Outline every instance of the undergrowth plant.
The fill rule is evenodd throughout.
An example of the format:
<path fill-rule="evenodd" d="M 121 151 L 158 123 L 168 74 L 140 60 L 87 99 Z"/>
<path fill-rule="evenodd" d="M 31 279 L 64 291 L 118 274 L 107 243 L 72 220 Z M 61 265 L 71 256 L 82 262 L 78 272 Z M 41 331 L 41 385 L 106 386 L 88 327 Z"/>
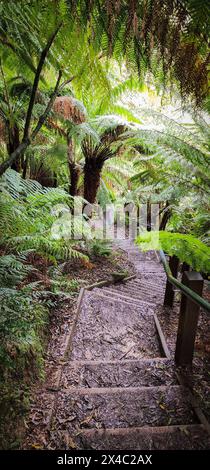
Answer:
<path fill-rule="evenodd" d="M 89 243 L 89 251 L 90 255 L 92 255 L 96 257 L 99 256 L 103 256 L 107 257 L 110 256 L 112 249 L 111 245 L 109 240 L 105 240 L 95 239 Z"/>
<path fill-rule="evenodd" d="M 66 279 L 53 279 L 48 272 L 48 265 L 56 265 L 71 258 L 88 258 L 79 249 L 79 243 L 71 238 L 71 232 L 66 236 L 59 235 L 55 237 L 52 228 L 63 214 L 54 209 L 60 205 L 70 212 L 72 207 L 72 198 L 61 188 L 44 188 L 38 182 L 24 179 L 13 170 L 8 170 L 0 180 L 0 240 L 1 246 L 0 269 L 0 407 L 2 419 L 0 426 L 0 438 L 2 442 L 9 439 L 4 437 L 6 423 L 9 431 L 13 415 L 22 414 L 27 403 L 27 386 L 37 377 L 43 378 L 43 355 L 49 320 L 49 308 L 56 306 L 56 299 L 69 299 L 71 293 L 77 289 L 76 283 Z M 35 267 L 37 258 L 41 264 L 41 271 Z M 77 220 L 76 227 L 79 232 L 82 223 Z M 17 387 L 14 395 L 13 387 Z"/>
<path fill-rule="evenodd" d="M 61 203 L 66 205 L 70 209 L 72 205 L 72 198 L 63 190 L 59 188 L 44 188 L 38 183 L 30 180 L 24 181 L 19 174 L 12 170 L 8 170 L 4 175 L 0 184 L 0 234 L 1 242 L 7 252 L 21 252 L 29 249 L 33 249 L 38 253 L 42 254 L 52 260 L 65 260 L 71 257 L 83 257 L 84 255 L 74 248 L 75 243 L 70 236 L 56 238 L 52 236 L 52 226 L 57 220 L 57 216 L 53 209 L 56 205 Z"/>
<path fill-rule="evenodd" d="M 29 371 L 34 366 L 39 375 L 42 370 L 42 364 L 43 332 L 48 321 L 47 310 L 44 306 L 34 302 L 31 296 L 27 295 L 23 292 L 13 289 L 9 289 L 0 288 L 0 319 L 1 323 L 0 336 L 0 360 L 1 364 L 0 368 L 3 376 L 11 371 L 22 373 L 27 368 Z"/>

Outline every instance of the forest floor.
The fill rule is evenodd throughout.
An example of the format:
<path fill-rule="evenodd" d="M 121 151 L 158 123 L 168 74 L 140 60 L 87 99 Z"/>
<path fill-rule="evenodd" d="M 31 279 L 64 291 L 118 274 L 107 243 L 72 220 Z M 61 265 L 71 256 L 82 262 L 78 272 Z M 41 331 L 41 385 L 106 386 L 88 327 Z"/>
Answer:
<path fill-rule="evenodd" d="M 62 402 L 62 391 L 60 387 L 60 379 L 62 371 L 67 367 L 68 373 L 68 365 L 65 357 L 65 353 L 69 340 L 69 333 L 72 329 L 75 321 L 76 309 L 76 304 L 79 289 L 101 280 L 109 279 L 114 271 L 127 271 L 128 275 L 134 274 L 135 270 L 133 263 L 128 259 L 126 252 L 116 248 L 110 257 L 96 257 L 85 265 L 81 262 L 75 261 L 70 261 L 64 265 L 63 270 L 69 277 L 78 283 L 74 299 L 63 301 L 53 309 L 51 316 L 49 340 L 48 348 L 45 357 L 45 380 L 35 385 L 31 392 L 31 400 L 30 411 L 25 421 L 25 436 L 22 443 L 21 448 L 26 449 L 55 449 L 61 447 L 68 449 L 74 448 L 78 446 L 68 433 L 62 433 L 62 440 L 58 429 L 67 425 L 71 427 L 71 420 L 74 428 L 75 413 L 73 408 L 69 414 L 64 407 L 56 417 L 57 423 L 55 430 L 52 425 L 55 402 L 59 393 Z M 197 335 L 193 368 L 193 373 L 190 378 L 202 409 L 210 419 L 210 383 L 209 379 L 210 351 L 210 321 L 205 313 L 201 311 Z M 180 295 L 176 291 L 173 311 L 164 307 L 160 304 L 156 312 L 169 348 L 172 355 L 174 354 L 178 321 Z M 116 349 L 116 344 L 111 340 L 106 338 L 107 344 L 103 352 L 103 358 L 107 354 L 117 358 L 129 358 L 141 357 L 141 351 L 134 348 L 131 353 L 129 348 L 122 350 Z M 158 342 L 151 327 L 143 333 L 144 339 L 142 345 L 147 357 L 156 357 L 161 355 Z M 97 345 L 94 339 L 96 335 L 93 325 L 89 327 L 90 337 L 86 336 L 87 342 L 85 358 L 92 359 L 90 351 L 94 348 L 94 358 L 97 358 Z M 82 337 L 80 342 L 80 333 L 78 332 L 76 342 L 76 355 L 73 359 L 83 357 L 84 349 Z M 63 384 L 65 397 L 65 389 L 70 384 L 76 385 L 77 379 L 73 372 L 70 378 L 67 374 Z M 177 383 L 173 368 L 170 375 L 167 371 L 167 383 Z M 94 386 L 90 375 L 84 378 L 88 387 Z M 91 421 L 93 405 L 89 397 L 88 401 L 90 419 Z M 82 410 L 77 410 L 77 419 L 82 421 Z M 103 377 L 110 374 L 109 368 L 104 367 Z M 205 286 L 205 297 L 209 299 L 209 292 Z M 154 372 L 154 386 L 158 383 Z M 88 423 L 84 422 L 83 426 L 88 428 Z M 122 382 L 125 386 L 125 376 Z M 131 340 L 135 342 L 135 337 Z"/>
<path fill-rule="evenodd" d="M 69 333 L 74 326 L 78 296 L 80 289 L 96 282 L 110 279 L 113 272 L 126 272 L 128 276 L 135 273 L 134 263 L 128 259 L 127 252 L 115 247 L 110 256 L 92 256 L 88 262 L 77 260 L 71 260 L 61 265 L 62 273 L 70 283 L 71 289 L 69 298 L 57 296 L 55 304 L 50 311 L 50 319 L 46 351 L 44 357 L 44 374 L 42 380 L 36 380 L 32 386 L 27 391 L 29 402 L 27 415 L 23 409 L 7 427 L 7 431 L 10 436 L 8 447 L 12 448 L 35 449 L 52 449 L 59 448 L 59 435 L 51 429 L 54 405 L 57 395 L 60 391 L 59 387 L 61 372 L 66 366 L 65 352 L 69 342 Z M 202 409 L 210 420 L 210 320 L 205 313 L 201 311 L 198 328 L 193 366 L 192 382 Z M 173 310 L 163 307 L 160 303 L 156 311 L 159 320 L 171 354 L 174 354 L 178 321 L 179 303 L 180 297 L 177 291 L 175 297 L 175 302 Z M 155 357 L 160 355 L 159 346 L 153 331 L 148 330 L 143 333 L 147 343 L 143 342 L 142 346 L 148 357 Z M 33 261 L 39 274 L 35 273 L 49 288 L 50 280 L 47 275 L 48 266 L 44 266 L 44 260 L 38 258 Z M 120 359 L 132 358 L 133 350 L 135 355 L 135 347 L 131 352 L 125 348 L 125 350 L 119 351 Z M 75 448 L 75 441 L 66 434 L 66 448 Z M 175 379 L 173 369 L 171 375 L 167 373 L 167 383 L 174 383 Z M 67 418 L 60 415 L 59 420 L 59 426 L 65 419 L 74 419 L 74 414 Z M 108 340 L 108 350 L 114 352 L 114 344 Z M 205 297 L 210 301 L 210 293 L 205 286 Z M 141 357 L 142 352 L 138 349 L 137 356 Z M 154 386 L 158 383 L 154 373 Z M 107 376 L 111 371 L 107 369 Z M 103 372 L 106 376 L 106 367 Z M 87 381 L 93 379 L 86 377 Z M 146 275 L 149 281 L 150 275 Z M 24 392 L 23 388 L 22 397 Z"/>
<path fill-rule="evenodd" d="M 69 280 L 74 282 L 75 290 L 71 294 L 71 299 L 61 300 L 57 302 L 56 306 L 50 311 L 50 327 L 48 335 L 49 340 L 47 349 L 44 358 L 44 379 L 34 384 L 31 390 L 30 411 L 24 422 L 24 428 L 18 429 L 18 433 L 25 434 L 25 438 L 21 447 L 36 449 L 48 447 L 46 436 L 46 428 L 51 417 L 51 412 L 54 402 L 55 395 L 57 389 L 55 384 L 58 378 L 62 364 L 62 358 L 64 354 L 68 340 L 69 334 L 75 319 L 76 306 L 79 292 L 81 288 L 103 280 L 110 280 L 113 272 L 125 272 L 129 275 L 133 274 L 134 270 L 133 266 L 123 251 L 119 249 L 115 249 L 110 256 L 89 256 L 89 262 L 85 262 L 81 260 L 70 260 L 62 265 L 62 272 Z"/>

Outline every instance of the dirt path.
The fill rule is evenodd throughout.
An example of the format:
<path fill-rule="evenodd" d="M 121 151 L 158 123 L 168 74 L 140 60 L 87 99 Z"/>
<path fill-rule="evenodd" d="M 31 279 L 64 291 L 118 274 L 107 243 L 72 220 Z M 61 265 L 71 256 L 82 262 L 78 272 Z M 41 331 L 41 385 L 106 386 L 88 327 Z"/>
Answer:
<path fill-rule="evenodd" d="M 49 369 L 47 380 L 36 396 L 27 425 L 27 433 L 23 447 L 28 448 L 67 449 L 75 448 L 120 449 L 180 449 L 207 448 L 209 444 L 206 432 L 198 421 L 191 406 L 188 390 L 177 382 L 174 364 L 170 349 L 164 341 L 164 336 L 156 314 L 163 302 L 166 277 L 155 253 L 141 254 L 131 240 L 123 240 L 117 244 L 125 251 L 136 275 L 134 279 L 84 292 L 79 299 L 79 308 L 75 306 L 73 314 L 67 321 L 65 326 L 66 340 L 61 342 L 62 346 L 54 345 L 57 352 L 59 348 L 59 360 L 53 360 Z"/>

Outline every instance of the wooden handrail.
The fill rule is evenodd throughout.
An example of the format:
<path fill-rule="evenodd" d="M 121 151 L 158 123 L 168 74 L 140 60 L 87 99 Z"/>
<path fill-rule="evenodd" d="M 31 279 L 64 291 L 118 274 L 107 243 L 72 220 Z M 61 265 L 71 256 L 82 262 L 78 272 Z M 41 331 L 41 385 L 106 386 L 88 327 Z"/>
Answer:
<path fill-rule="evenodd" d="M 195 303 L 201 307 L 207 312 L 210 313 L 210 303 L 205 300 L 192 290 L 176 279 L 172 274 L 164 253 L 163 250 L 159 250 L 159 252 L 160 258 L 167 276 L 168 281 L 175 286 L 181 291 L 189 298 Z"/>

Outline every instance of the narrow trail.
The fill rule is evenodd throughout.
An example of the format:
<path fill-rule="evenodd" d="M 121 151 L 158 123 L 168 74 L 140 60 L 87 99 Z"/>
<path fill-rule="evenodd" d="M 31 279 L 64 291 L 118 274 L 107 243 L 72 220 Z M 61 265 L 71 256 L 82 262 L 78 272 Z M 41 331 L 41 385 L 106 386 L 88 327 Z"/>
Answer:
<path fill-rule="evenodd" d="M 129 261 L 134 265 L 136 277 L 128 281 L 118 283 L 84 292 L 73 324 L 57 381 L 58 387 L 54 397 L 54 403 L 46 422 L 47 431 L 45 439 L 52 443 L 52 448 L 68 449 L 72 448 L 85 449 L 135 450 L 154 449 L 200 449 L 209 447 L 209 438 L 203 426 L 198 421 L 191 406 L 188 389 L 178 383 L 174 363 L 164 338 L 156 313 L 157 306 L 163 303 L 166 275 L 154 252 L 141 253 L 131 240 L 121 240 L 116 243 L 128 254 Z"/>

